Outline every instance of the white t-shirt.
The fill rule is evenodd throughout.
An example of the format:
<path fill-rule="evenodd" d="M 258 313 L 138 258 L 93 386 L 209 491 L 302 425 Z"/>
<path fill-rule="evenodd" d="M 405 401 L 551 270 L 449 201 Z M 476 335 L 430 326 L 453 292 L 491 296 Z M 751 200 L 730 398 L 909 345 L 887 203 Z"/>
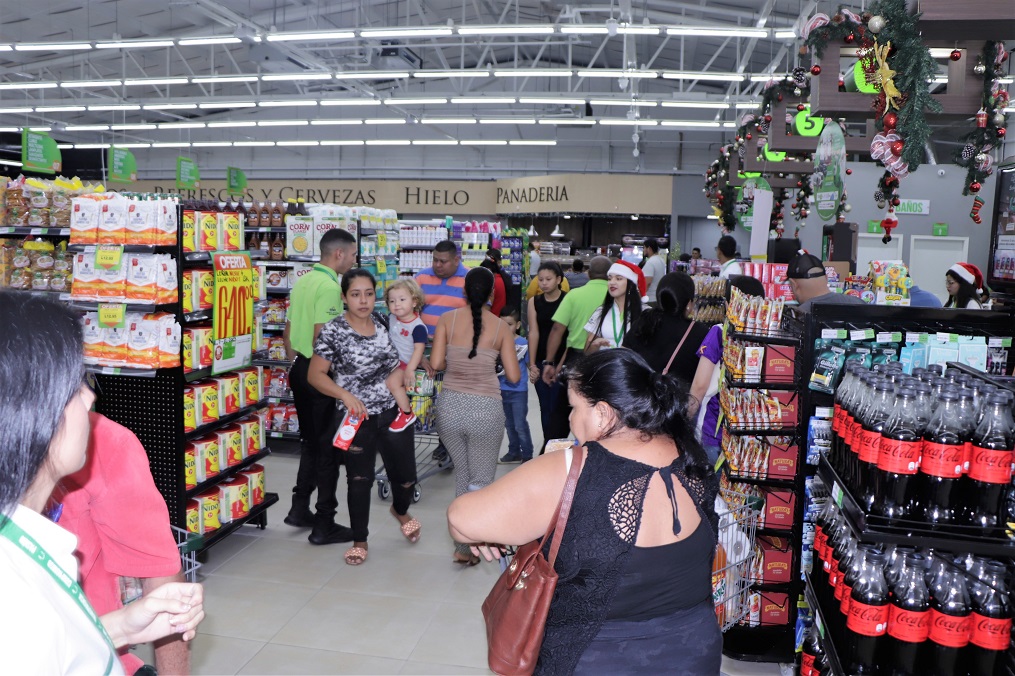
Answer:
<path fill-rule="evenodd" d="M 625 325 L 623 314 L 618 308 L 616 304 L 612 304 L 608 315 L 602 323 L 601 327 L 599 326 L 602 313 L 602 306 L 596 309 L 585 326 L 585 331 L 594 338 L 601 337 L 609 339 L 611 348 L 620 347 L 629 325 Z"/>
<path fill-rule="evenodd" d="M 720 278 L 728 279 L 732 276 L 737 275 L 743 275 L 742 268 L 739 262 L 732 258 L 731 260 L 722 265 L 719 275 Z"/>
<path fill-rule="evenodd" d="M 643 271 L 646 278 L 651 277 L 652 281 L 647 290 L 647 295 L 649 302 L 653 302 L 657 300 L 657 290 L 660 280 L 666 273 L 666 265 L 661 255 L 657 254 L 650 257 L 646 262 Z"/>
<path fill-rule="evenodd" d="M 532 277 L 537 275 L 539 267 L 541 263 L 541 258 L 539 254 L 536 250 L 531 250 L 529 256 L 529 276 Z"/>
<path fill-rule="evenodd" d="M 0 536 L 0 594 L 7 612 L 0 614 L 0 640 L 4 649 L 3 671 L 12 674 L 103 674 L 110 659 L 110 648 L 96 627 L 66 591 L 58 585 L 49 573 L 6 537 Z M 78 562 L 74 554 L 78 542 L 75 536 L 29 508 L 18 505 L 11 519 L 34 539 L 68 575 L 78 579 Z M 111 674 L 123 675 L 124 671 L 120 660 L 113 654 Z"/>

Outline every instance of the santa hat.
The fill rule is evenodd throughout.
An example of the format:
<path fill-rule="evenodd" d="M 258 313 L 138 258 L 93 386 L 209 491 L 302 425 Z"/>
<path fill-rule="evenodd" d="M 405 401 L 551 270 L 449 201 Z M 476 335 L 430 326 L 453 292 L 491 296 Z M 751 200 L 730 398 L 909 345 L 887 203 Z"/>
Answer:
<path fill-rule="evenodd" d="M 643 300 L 647 300 L 647 285 L 645 276 L 641 268 L 634 264 L 622 260 L 618 260 L 608 269 L 608 275 L 615 275 L 623 277 L 629 281 L 636 284 L 639 294 Z"/>
<path fill-rule="evenodd" d="M 952 273 L 957 277 L 973 285 L 977 292 L 982 291 L 983 283 L 983 278 L 982 273 L 976 265 L 964 262 L 959 262 L 950 267 L 947 271 Z"/>

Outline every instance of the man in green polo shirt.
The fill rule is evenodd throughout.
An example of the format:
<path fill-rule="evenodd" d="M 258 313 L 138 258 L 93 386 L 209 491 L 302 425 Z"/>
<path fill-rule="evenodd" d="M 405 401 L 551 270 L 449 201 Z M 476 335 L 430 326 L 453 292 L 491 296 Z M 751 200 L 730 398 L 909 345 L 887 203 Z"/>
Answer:
<path fill-rule="evenodd" d="M 347 272 L 356 263 L 356 241 L 354 236 L 345 230 L 333 229 L 324 234 L 320 243 L 321 262 L 297 281 L 291 292 L 284 337 L 287 355 L 294 360 L 288 377 L 300 423 L 301 455 L 290 511 L 283 522 L 294 527 L 314 527 L 314 516 L 309 507 L 311 495 L 316 487 L 322 456 L 335 451 L 322 445 L 320 438 L 335 408 L 334 400 L 319 392 L 308 383 L 307 375 L 314 344 L 324 325 L 344 311 L 339 276 Z M 352 531 L 348 527 L 336 525 L 328 531 L 331 537 L 347 535 L 345 540 L 330 539 L 335 542 L 352 540 Z"/>
<path fill-rule="evenodd" d="M 607 294 L 607 275 L 612 262 L 607 256 L 597 256 L 590 261 L 588 274 L 590 279 L 588 283 L 567 293 L 553 316 L 553 325 L 548 340 L 546 355 L 556 355 L 566 332 L 567 336 L 567 351 L 562 364 L 546 362 L 540 365 L 543 381 L 552 387 L 561 367 L 582 355 L 586 344 L 587 334 L 584 328 L 595 311 L 602 306 Z M 571 408 L 565 395 L 557 397 L 557 405 L 551 415 L 547 434 L 551 439 L 568 437 L 570 431 L 569 418 Z"/>

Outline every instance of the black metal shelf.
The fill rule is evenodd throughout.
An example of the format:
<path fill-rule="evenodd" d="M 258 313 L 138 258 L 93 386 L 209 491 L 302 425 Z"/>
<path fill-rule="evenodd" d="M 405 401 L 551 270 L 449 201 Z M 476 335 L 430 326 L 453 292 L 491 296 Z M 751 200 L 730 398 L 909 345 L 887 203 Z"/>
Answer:
<path fill-rule="evenodd" d="M 435 249 L 435 245 L 404 245 L 400 244 L 400 250 L 409 251 L 432 251 Z"/>
<path fill-rule="evenodd" d="M 281 324 L 266 323 L 262 325 L 262 329 L 266 331 L 284 331 L 285 327 L 285 323 Z"/>
<path fill-rule="evenodd" d="M 235 476 L 241 471 L 271 454 L 271 449 L 266 447 L 256 454 L 246 458 L 240 463 L 226 469 L 198 484 L 194 487 L 187 490 L 185 494 L 187 498 L 192 498 L 207 489 Z"/>
<path fill-rule="evenodd" d="M 784 527 L 786 528 L 760 527 L 756 528 L 756 534 L 760 535 L 776 537 L 782 537 L 789 538 L 795 536 L 794 526 Z"/>
<path fill-rule="evenodd" d="M 158 369 L 151 369 L 127 367 L 115 367 L 96 365 L 85 365 L 85 371 L 90 373 L 108 375 L 114 375 L 144 378 L 154 378 L 158 373 Z"/>
<path fill-rule="evenodd" d="M 140 303 L 136 301 L 120 301 L 113 299 L 101 301 L 94 301 L 76 300 L 72 298 L 66 301 L 70 308 L 80 311 L 97 311 L 100 305 L 106 304 L 121 305 L 126 305 L 126 312 L 141 312 L 145 313 L 162 312 L 174 313 L 177 306 L 176 304 L 170 304 Z"/>
<path fill-rule="evenodd" d="M 293 362 L 287 361 L 273 360 L 267 359 L 253 359 L 252 364 L 256 366 L 263 366 L 275 368 L 290 368 Z"/>
<path fill-rule="evenodd" d="M 312 262 L 320 262 L 320 256 L 300 256 L 288 256 L 287 260 L 291 262 L 303 263 Z"/>
<path fill-rule="evenodd" d="M 926 523 L 906 521 L 891 525 L 882 517 L 869 514 L 864 511 L 826 458 L 822 456 L 819 462 L 817 473 L 829 488 L 832 497 L 838 506 L 855 538 L 862 542 L 912 545 L 918 543 L 922 546 L 955 553 L 969 553 L 989 556 L 1015 558 L 1015 542 L 1007 538 L 984 536 L 979 529 L 969 526 L 944 526 L 934 530 Z"/>
<path fill-rule="evenodd" d="M 206 252 L 202 251 L 200 252 L 187 252 L 183 253 L 182 264 L 211 263 L 211 252 Z"/>
<path fill-rule="evenodd" d="M 765 477 L 754 478 L 741 475 L 730 472 L 727 476 L 730 481 L 740 483 L 770 487 L 778 487 L 787 488 L 795 490 L 796 486 L 795 478 L 776 479 Z"/>
<path fill-rule="evenodd" d="M 191 383 L 201 379 L 211 377 L 211 366 L 192 371 L 184 374 L 184 381 L 187 383 Z"/>
<path fill-rule="evenodd" d="M 266 405 L 266 399 L 263 399 L 258 402 L 242 408 L 237 412 L 220 417 L 218 420 L 202 425 L 194 430 L 185 434 L 185 439 L 189 441 L 198 438 L 229 424 L 249 414 Z"/>
<path fill-rule="evenodd" d="M 175 256 L 177 252 L 176 245 L 115 245 L 122 246 L 124 253 L 171 253 Z M 88 244 L 73 243 L 67 245 L 67 250 L 73 252 L 95 251 L 99 245 L 94 243 Z"/>
<path fill-rule="evenodd" d="M 268 437 L 272 438 L 294 440 L 300 440 L 300 432 L 276 431 L 269 430 L 266 433 Z"/>
<path fill-rule="evenodd" d="M 792 661 L 795 639 L 794 625 L 764 625 L 753 627 L 736 624 L 724 633 L 724 641 L 723 654 L 737 660 L 751 662 L 781 662 Z M 796 605 L 791 603 L 791 607 Z"/>
<path fill-rule="evenodd" d="M 210 321 L 212 320 L 212 309 L 202 309 L 183 314 L 181 324 L 185 326 L 187 325 Z"/>
<path fill-rule="evenodd" d="M 267 509 L 279 501 L 278 493 L 266 493 L 264 499 L 261 504 L 252 507 L 249 515 L 226 524 L 210 533 L 199 535 L 192 535 L 188 540 L 187 551 L 199 552 L 204 551 L 216 544 L 233 532 L 237 530 L 244 525 L 253 523 L 263 530 L 267 524 Z"/>
<path fill-rule="evenodd" d="M 812 578 L 806 574 L 805 598 L 814 613 L 815 621 L 817 623 L 820 640 L 833 675 L 838 676 L 845 674 L 835 646 L 828 632 L 828 626 L 827 617 L 815 594 Z"/>
<path fill-rule="evenodd" d="M 775 330 L 757 333 L 737 330 L 728 330 L 726 336 L 727 340 L 737 340 L 765 344 L 789 346 L 797 346 L 801 344 L 801 337 L 789 331 Z"/>
<path fill-rule="evenodd" d="M 294 396 L 268 396 L 266 398 L 267 402 L 272 404 L 289 403 L 294 403 Z"/>
<path fill-rule="evenodd" d="M 270 295 L 290 295 L 291 291 L 291 288 L 266 288 L 266 293 Z"/>
<path fill-rule="evenodd" d="M 777 391 L 794 391 L 799 388 L 794 380 L 767 380 L 751 381 L 735 380 L 728 369 L 725 376 L 726 383 L 729 388 L 746 389 L 763 389 Z"/>
<path fill-rule="evenodd" d="M 732 435 L 739 436 L 751 435 L 752 436 L 788 436 L 797 434 L 797 426 L 765 427 L 752 427 L 745 423 L 732 423 L 724 420 L 723 425 L 726 432 Z"/>
<path fill-rule="evenodd" d="M 257 227 L 245 227 L 244 232 L 247 233 L 251 233 L 255 232 L 260 233 L 286 234 L 287 230 L 285 227 L 265 227 L 259 226 Z"/>
<path fill-rule="evenodd" d="M 795 584 L 791 581 L 786 582 L 776 583 L 775 582 L 767 583 L 758 582 L 758 583 L 750 583 L 750 589 L 755 591 L 764 592 L 779 592 L 788 593 Z"/>
<path fill-rule="evenodd" d="M 19 226 L 0 226 L 0 235 L 23 235 L 28 236 L 37 235 L 50 236 L 68 236 L 72 233 L 70 228 Z"/>

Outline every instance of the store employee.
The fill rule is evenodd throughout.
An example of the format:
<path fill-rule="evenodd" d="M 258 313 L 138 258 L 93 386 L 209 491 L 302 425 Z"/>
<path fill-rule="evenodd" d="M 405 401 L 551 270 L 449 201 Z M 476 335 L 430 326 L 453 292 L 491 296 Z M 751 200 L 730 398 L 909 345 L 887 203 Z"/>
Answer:
<path fill-rule="evenodd" d="M 314 517 L 309 507 L 310 498 L 316 486 L 319 439 L 334 409 L 334 401 L 319 392 L 308 383 L 307 376 L 314 343 L 326 323 L 343 313 L 343 307 L 339 276 L 347 272 L 356 262 L 356 241 L 353 235 L 343 229 L 334 229 L 324 233 L 320 243 L 321 261 L 297 281 L 292 290 L 284 333 L 286 352 L 293 364 L 290 370 L 289 379 L 300 423 L 301 455 L 291 508 L 283 522 L 294 527 L 314 527 Z"/>
<path fill-rule="evenodd" d="M 719 278 L 729 279 L 730 277 L 742 274 L 742 268 L 739 262 L 735 259 L 737 245 L 736 241 L 731 235 L 725 235 L 720 238 L 716 248 L 716 254 L 721 266 L 719 274 Z"/>

